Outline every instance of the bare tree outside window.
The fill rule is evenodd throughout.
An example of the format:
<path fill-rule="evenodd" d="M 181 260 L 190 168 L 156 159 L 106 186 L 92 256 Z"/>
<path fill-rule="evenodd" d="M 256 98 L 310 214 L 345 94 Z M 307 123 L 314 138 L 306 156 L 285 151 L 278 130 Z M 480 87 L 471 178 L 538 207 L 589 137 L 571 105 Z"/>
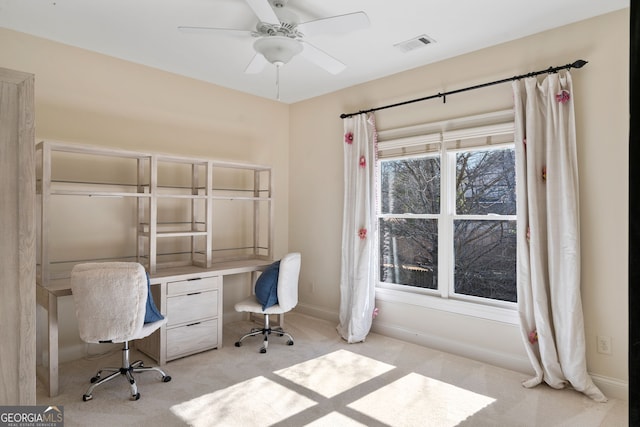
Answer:
<path fill-rule="evenodd" d="M 515 170 L 515 155 L 513 150 L 508 150 L 488 150 L 456 153 L 456 210 L 457 218 L 454 222 L 454 251 L 455 255 L 454 288 L 456 293 L 506 301 L 516 302 L 516 220 L 465 220 L 464 215 L 485 215 L 490 218 L 499 215 L 516 215 Z"/>
<path fill-rule="evenodd" d="M 437 289 L 438 257 L 438 249 L 437 220 L 421 219 L 386 218 L 380 220 L 379 227 L 381 239 L 380 244 L 380 280 L 389 283 L 394 283 L 431 289 Z"/>
<path fill-rule="evenodd" d="M 505 301 L 516 302 L 516 279 L 515 275 L 516 235 L 515 221 L 462 221 L 456 220 L 454 224 L 454 249 L 455 255 L 454 288 L 456 293 Z"/>
<path fill-rule="evenodd" d="M 512 302 L 516 302 L 516 229 L 515 156 L 513 148 L 460 151 L 449 154 L 452 162 L 449 194 L 441 194 L 441 158 L 433 155 L 416 158 L 384 160 L 380 162 L 380 205 L 379 226 L 380 282 L 437 290 L 446 284 L 438 284 L 439 246 L 444 244 L 454 254 L 453 271 L 454 283 L 452 289 L 455 294 Z M 438 233 L 439 221 L 451 221 L 452 241 L 443 243 Z M 456 207 L 452 215 L 444 215 L 441 209 L 447 205 L 447 198 Z"/>
<path fill-rule="evenodd" d="M 511 149 L 501 150 L 487 150 L 456 153 L 456 214 L 461 215 L 516 215 L 515 170 L 515 152 Z"/>
<path fill-rule="evenodd" d="M 381 186 L 381 213 L 397 215 L 380 219 L 379 224 L 380 246 L 380 281 L 432 289 L 437 289 L 438 265 L 438 219 L 416 218 L 407 218 L 406 215 L 425 214 L 440 214 L 440 159 L 436 157 L 426 157 L 426 158 L 386 161 L 382 163 Z"/>

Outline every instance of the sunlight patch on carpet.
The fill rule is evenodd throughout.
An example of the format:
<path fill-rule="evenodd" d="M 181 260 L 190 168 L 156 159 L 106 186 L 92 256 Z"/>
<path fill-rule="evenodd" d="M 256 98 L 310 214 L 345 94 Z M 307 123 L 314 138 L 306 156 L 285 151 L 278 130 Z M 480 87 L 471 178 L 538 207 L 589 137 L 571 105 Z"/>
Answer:
<path fill-rule="evenodd" d="M 441 427 L 454 426 L 496 401 L 492 398 L 427 377 L 415 373 L 411 373 L 384 387 L 348 405 L 348 407 L 389 425 L 417 426 L 422 425 L 432 425 Z"/>
<path fill-rule="evenodd" d="M 220 425 L 229 426 L 265 426 L 274 424 L 294 415 L 316 404 L 317 403 L 295 392 L 264 377 L 260 376 L 242 382 L 221 390 L 175 405 L 170 408 L 171 412 L 189 425 L 197 427 L 202 426 Z"/>
<path fill-rule="evenodd" d="M 391 370 L 394 366 L 345 350 L 340 350 L 275 372 L 278 375 L 324 396 L 330 398 Z"/>
<path fill-rule="evenodd" d="M 343 427 L 366 427 L 366 425 L 361 423 L 346 416 L 337 412 L 332 412 L 323 417 L 316 420 L 310 423 L 305 425 L 305 427 L 334 427 L 338 426 Z"/>

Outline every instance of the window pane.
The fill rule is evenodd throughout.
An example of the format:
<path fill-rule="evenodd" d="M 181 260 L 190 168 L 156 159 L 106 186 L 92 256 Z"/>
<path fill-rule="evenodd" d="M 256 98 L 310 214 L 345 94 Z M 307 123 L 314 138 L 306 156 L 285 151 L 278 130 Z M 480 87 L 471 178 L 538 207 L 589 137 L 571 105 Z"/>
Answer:
<path fill-rule="evenodd" d="M 516 215 L 515 168 L 515 154 L 513 149 L 501 149 L 456 153 L 456 213 L 482 215 L 487 214 Z"/>
<path fill-rule="evenodd" d="M 432 289 L 437 289 L 437 265 L 438 261 L 437 250 L 437 220 L 431 219 L 412 219 L 386 218 L 379 221 L 380 268 L 380 281 L 385 282 Z"/>
<path fill-rule="evenodd" d="M 454 288 L 456 293 L 507 301 L 516 302 L 516 221 L 477 221 L 455 220 L 454 225 L 454 245 L 455 255 Z"/>
<path fill-rule="evenodd" d="M 424 157 L 426 158 L 385 161 L 381 161 L 381 213 L 389 213 L 440 214 L 440 157 Z"/>

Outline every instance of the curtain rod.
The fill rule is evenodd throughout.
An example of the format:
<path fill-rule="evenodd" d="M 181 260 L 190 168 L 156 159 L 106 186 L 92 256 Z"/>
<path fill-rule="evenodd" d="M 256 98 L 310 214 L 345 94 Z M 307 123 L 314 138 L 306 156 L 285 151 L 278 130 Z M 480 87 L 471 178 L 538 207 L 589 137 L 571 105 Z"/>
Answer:
<path fill-rule="evenodd" d="M 499 80 L 459 89 L 433 95 L 425 97 L 388 105 L 359 111 L 354 113 L 342 113 L 339 118 L 344 119 L 359 114 L 367 113 L 395 107 L 436 98 L 441 97 L 443 98 L 443 102 L 446 102 L 446 96 L 499 84 L 547 73 L 555 73 L 564 69 L 577 68 L 581 68 L 589 62 L 581 59 L 572 63 L 561 66 L 553 67 L 546 69 Z"/>

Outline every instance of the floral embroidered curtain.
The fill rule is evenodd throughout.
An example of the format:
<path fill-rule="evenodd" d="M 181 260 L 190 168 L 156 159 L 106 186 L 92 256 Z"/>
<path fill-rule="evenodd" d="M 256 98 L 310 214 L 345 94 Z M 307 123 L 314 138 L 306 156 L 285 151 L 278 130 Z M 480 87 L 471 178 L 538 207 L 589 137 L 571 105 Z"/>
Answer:
<path fill-rule="evenodd" d="M 543 381 L 553 388 L 562 389 L 568 384 L 595 400 L 605 402 L 606 398 L 594 384 L 587 372 L 585 339 L 580 290 L 580 247 L 577 155 L 572 82 L 570 73 L 550 74 L 541 84 L 535 77 L 513 82 L 515 112 L 518 200 L 518 304 L 522 334 L 528 355 L 537 375 L 524 383 L 524 387 L 534 387 Z"/>
<path fill-rule="evenodd" d="M 373 230 L 375 229 L 375 200 L 376 134 L 374 114 L 360 114 L 344 119 L 344 202 L 340 290 L 341 296 L 339 324 L 337 329 L 342 338 L 351 343 L 364 341 L 371 327 L 375 301 L 376 259 L 376 248 Z"/>

